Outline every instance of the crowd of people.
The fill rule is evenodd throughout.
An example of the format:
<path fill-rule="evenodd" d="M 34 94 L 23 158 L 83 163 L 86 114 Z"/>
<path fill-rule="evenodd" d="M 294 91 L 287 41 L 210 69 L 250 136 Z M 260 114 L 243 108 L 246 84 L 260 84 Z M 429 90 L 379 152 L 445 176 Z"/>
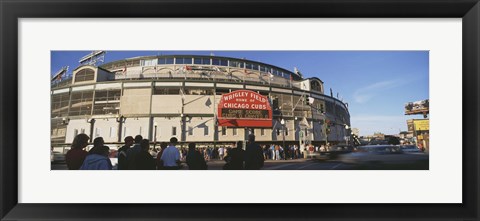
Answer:
<path fill-rule="evenodd" d="M 286 145 L 286 147 L 279 145 L 271 144 L 273 145 L 263 145 L 263 152 L 265 160 L 278 160 L 297 159 L 306 158 L 308 156 L 317 152 L 321 152 L 330 151 L 330 146 L 320 145 L 322 146 L 304 145 L 300 147 L 296 145 Z"/>
<path fill-rule="evenodd" d="M 138 134 L 134 139 L 131 135 L 124 138 L 124 145 L 117 152 L 118 163 L 117 170 L 177 170 L 182 168 L 182 161 L 185 161 L 189 170 L 204 170 L 208 169 L 206 161 L 213 159 L 225 160 L 226 162 L 222 169 L 238 170 L 245 169 L 250 169 L 257 170 L 263 167 L 265 158 L 263 149 L 255 141 L 255 137 L 252 133 L 249 137 L 246 150 L 243 150 L 243 141 L 237 141 L 235 148 L 226 147 L 214 148 L 197 148 L 195 143 L 188 143 L 188 150 L 175 147 L 178 142 L 177 138 L 172 137 L 168 143 L 164 142 L 160 143 L 160 149 L 150 148 L 150 142 Z M 85 134 L 78 134 L 74 139 L 71 146 L 65 157 L 66 163 L 69 170 L 112 170 L 113 166 L 109 158 L 110 148 L 105 145 L 102 137 L 98 137 L 94 139 L 92 148 L 88 152 L 84 149 L 88 146 L 90 138 Z"/>

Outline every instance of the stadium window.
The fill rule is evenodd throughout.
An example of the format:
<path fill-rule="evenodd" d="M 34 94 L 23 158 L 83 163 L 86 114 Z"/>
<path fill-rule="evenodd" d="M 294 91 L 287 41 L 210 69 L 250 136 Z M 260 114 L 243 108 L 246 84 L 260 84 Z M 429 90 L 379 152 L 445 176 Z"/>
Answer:
<path fill-rule="evenodd" d="M 100 128 L 96 128 L 95 131 L 95 137 L 100 137 L 101 135 L 101 129 Z"/>
<path fill-rule="evenodd" d="M 226 136 L 227 134 L 226 135 L 227 128 L 226 127 L 222 127 L 222 136 Z"/>
<path fill-rule="evenodd" d="M 267 68 L 264 66 L 260 66 L 260 71 L 263 72 L 267 72 Z"/>
<path fill-rule="evenodd" d="M 194 64 L 209 65 L 210 65 L 210 58 L 194 58 Z"/>
<path fill-rule="evenodd" d="M 193 129 L 194 128 L 190 127 L 188 129 L 188 134 L 189 136 L 193 136 Z"/>
<path fill-rule="evenodd" d="M 254 64 L 252 64 L 252 68 L 250 69 L 254 70 L 258 70 L 258 65 Z"/>
<path fill-rule="evenodd" d="M 263 127 L 261 130 L 261 136 L 265 136 L 265 129 Z"/>
<path fill-rule="evenodd" d="M 252 69 L 252 64 L 249 63 L 245 63 L 245 68 L 250 69 Z"/>
<path fill-rule="evenodd" d="M 93 114 L 99 115 L 108 114 L 117 114 L 119 113 L 119 109 L 120 103 L 119 101 L 121 96 L 121 90 L 100 90 L 95 92 L 95 99 L 93 111 Z"/>
<path fill-rule="evenodd" d="M 115 137 L 115 136 L 116 132 L 115 134 L 116 130 L 115 127 L 110 127 L 110 137 L 109 135 L 110 138 Z"/>
<path fill-rule="evenodd" d="M 289 135 L 289 131 L 287 127 L 285 127 L 285 136 L 288 136 Z"/>
<path fill-rule="evenodd" d="M 86 115 L 90 115 L 91 113 L 92 104 L 93 98 L 93 91 L 79 91 L 77 92 L 72 92 L 72 96 L 69 115 L 72 116 Z"/>
<path fill-rule="evenodd" d="M 234 135 L 232 136 L 237 136 L 237 128 L 233 128 L 232 134 Z"/>
<path fill-rule="evenodd" d="M 70 94 L 68 93 L 61 93 L 63 94 L 58 94 L 52 95 L 51 102 L 51 108 L 52 116 L 59 116 L 57 117 L 67 116 L 68 114 L 68 106 L 70 98 Z"/>
<path fill-rule="evenodd" d="M 228 66 L 228 60 L 222 59 L 212 59 L 212 65 L 224 66 Z"/>
<path fill-rule="evenodd" d="M 244 66 L 244 62 L 238 61 L 234 61 L 230 60 L 229 62 L 229 66 L 232 67 L 243 68 Z"/>
<path fill-rule="evenodd" d="M 155 66 L 158 62 L 158 60 L 156 59 L 151 59 L 147 60 L 141 60 L 141 65 L 144 66 Z"/>
<path fill-rule="evenodd" d="M 89 68 L 84 68 L 86 69 L 81 70 L 75 74 L 75 82 L 79 82 L 90 81 L 94 80 L 95 76 L 95 72 L 94 70 Z"/>
<path fill-rule="evenodd" d="M 175 60 L 175 64 L 192 64 L 192 58 L 190 57 L 191 58 L 180 57 L 176 57 Z"/>
<path fill-rule="evenodd" d="M 185 94 L 188 95 L 213 95 L 213 89 L 197 88 L 186 88 L 185 90 Z"/>
<path fill-rule="evenodd" d="M 281 135 L 280 134 L 280 129 L 278 128 L 277 127 L 276 132 L 277 136 Z"/>
<path fill-rule="evenodd" d="M 216 95 L 222 95 L 228 93 L 232 92 L 229 90 L 231 89 L 221 88 L 216 88 Z"/>
<path fill-rule="evenodd" d="M 204 136 L 208 136 L 209 134 L 209 128 L 210 127 L 206 126 L 204 128 Z"/>
<path fill-rule="evenodd" d="M 172 136 L 176 136 L 177 134 L 177 127 L 173 126 L 172 129 Z"/>
<path fill-rule="evenodd" d="M 180 93 L 180 88 L 178 87 L 155 87 L 153 95 L 179 95 Z"/>

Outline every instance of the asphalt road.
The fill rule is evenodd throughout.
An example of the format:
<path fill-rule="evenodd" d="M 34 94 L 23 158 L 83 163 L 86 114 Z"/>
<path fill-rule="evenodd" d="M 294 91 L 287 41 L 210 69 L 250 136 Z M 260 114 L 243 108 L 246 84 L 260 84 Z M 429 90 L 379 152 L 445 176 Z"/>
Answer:
<path fill-rule="evenodd" d="M 352 165 L 345 164 L 341 162 L 335 161 L 322 161 L 310 159 L 296 159 L 294 160 L 280 160 L 276 161 L 270 160 L 266 160 L 262 169 L 263 170 L 340 170 L 351 169 Z M 208 161 L 207 164 L 209 170 L 221 170 L 226 161 L 218 160 Z M 65 163 L 54 163 L 51 168 L 54 170 L 66 170 L 67 168 Z M 183 168 L 184 170 L 188 169 L 187 165 L 183 162 Z"/>

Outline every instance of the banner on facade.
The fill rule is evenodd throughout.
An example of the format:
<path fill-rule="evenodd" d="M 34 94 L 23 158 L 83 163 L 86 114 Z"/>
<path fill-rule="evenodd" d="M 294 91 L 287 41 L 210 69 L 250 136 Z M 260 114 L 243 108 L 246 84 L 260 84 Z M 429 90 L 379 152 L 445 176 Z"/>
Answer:
<path fill-rule="evenodd" d="M 267 97 L 253 91 L 245 90 L 238 90 L 222 95 L 222 96 L 218 106 L 218 126 L 235 127 L 272 127 L 272 110 Z"/>

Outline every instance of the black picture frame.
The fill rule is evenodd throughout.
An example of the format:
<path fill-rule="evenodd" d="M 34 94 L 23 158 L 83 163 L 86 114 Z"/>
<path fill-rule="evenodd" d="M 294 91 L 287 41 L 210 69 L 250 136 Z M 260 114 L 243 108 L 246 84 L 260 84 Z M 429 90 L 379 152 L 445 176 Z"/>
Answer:
<path fill-rule="evenodd" d="M 0 0 L 1 25 L 0 94 L 0 129 L 1 159 L 0 214 L 2 220 L 96 220 L 100 219 L 121 220 L 177 220 L 198 219 L 211 220 L 240 219 L 259 220 L 263 219 L 324 220 L 479 220 L 479 124 L 478 113 L 480 61 L 480 5 L 478 0 L 410 0 L 406 1 L 398 0 L 284 0 L 239 1 L 235 0 L 146 0 L 142 1 L 126 0 L 115 1 L 69 0 L 16 0 Z M 463 153 L 463 203 L 459 204 L 22 204 L 18 203 L 18 128 L 18 87 L 18 18 L 82 18 L 84 17 L 97 18 L 143 17 L 201 17 L 222 18 L 226 17 L 285 18 L 342 17 L 401 18 L 462 18 L 463 70 L 462 78 L 463 126 L 462 142 L 453 142 L 445 145 L 462 145 Z"/>

